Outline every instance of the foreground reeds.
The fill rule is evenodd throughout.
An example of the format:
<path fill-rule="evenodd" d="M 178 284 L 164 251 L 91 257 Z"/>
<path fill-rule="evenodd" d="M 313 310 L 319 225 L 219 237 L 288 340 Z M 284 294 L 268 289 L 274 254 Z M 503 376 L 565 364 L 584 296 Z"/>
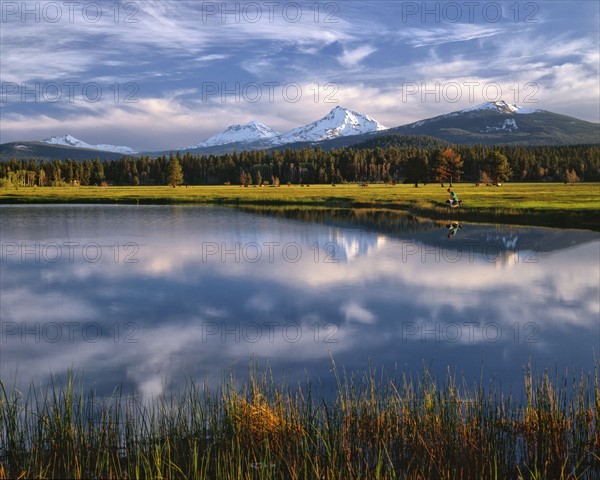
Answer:
<path fill-rule="evenodd" d="M 494 384 L 471 386 L 449 374 L 440 382 L 426 371 L 415 379 L 401 375 L 378 379 L 374 370 L 360 376 L 340 374 L 333 368 L 337 390 L 331 395 L 317 396 L 309 383 L 293 388 L 274 382 L 268 371 L 251 372 L 250 379 L 242 385 L 230 378 L 217 391 L 198 388 L 191 380 L 182 392 L 148 400 L 123 395 L 119 389 L 107 399 L 85 392 L 72 374 L 64 383 L 41 391 L 32 386 L 26 395 L 0 382 L 0 478 L 109 478 L 338 479 L 406 478 L 411 479 L 523 479 L 600 478 L 600 439 L 598 425 L 600 409 L 598 366 L 594 375 L 537 376 L 526 370 L 524 396 L 517 398 L 501 393 Z"/>

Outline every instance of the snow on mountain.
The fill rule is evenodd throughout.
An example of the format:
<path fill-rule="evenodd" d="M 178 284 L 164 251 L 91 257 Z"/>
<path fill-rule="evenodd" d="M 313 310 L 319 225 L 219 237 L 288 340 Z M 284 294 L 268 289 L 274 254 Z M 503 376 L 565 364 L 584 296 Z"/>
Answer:
<path fill-rule="evenodd" d="M 221 132 L 193 146 L 185 148 L 184 150 L 230 144 L 233 143 L 246 143 L 267 141 L 281 134 L 258 121 L 252 121 L 243 125 L 233 125 Z"/>
<path fill-rule="evenodd" d="M 489 110 L 495 110 L 501 113 L 507 113 L 528 114 L 537 112 L 540 110 L 521 107 L 515 104 L 510 104 L 502 100 L 494 102 L 485 102 L 474 107 L 467 109 L 463 110 L 458 113 L 467 112 L 471 112 Z"/>
<path fill-rule="evenodd" d="M 225 145 L 234 143 L 253 144 L 263 146 L 275 146 L 298 142 L 315 142 L 342 136 L 356 135 L 388 129 L 369 116 L 340 107 L 335 107 L 324 118 L 282 134 L 257 121 L 253 121 L 243 125 L 233 125 L 221 132 L 195 145 L 185 148 L 185 150 Z"/>
<path fill-rule="evenodd" d="M 482 131 L 482 133 L 488 133 L 493 132 L 504 131 L 513 132 L 518 130 L 518 126 L 515 119 L 505 119 L 503 123 L 499 126 L 486 126 L 485 130 Z"/>
<path fill-rule="evenodd" d="M 469 116 L 477 115 L 478 112 L 494 111 L 503 114 L 529 114 L 537 112 L 541 112 L 541 110 L 527 108 L 521 107 L 515 104 L 510 104 L 502 100 L 492 102 L 485 102 L 470 108 L 445 114 L 415 122 L 406 126 L 413 129 L 442 120 L 464 116 L 466 113 Z M 499 130 L 512 131 L 517 130 L 517 125 L 513 119 L 510 122 L 488 131 L 501 131 Z"/>
<path fill-rule="evenodd" d="M 274 145 L 279 145 L 296 142 L 314 142 L 326 140 L 338 137 L 363 134 L 377 131 L 386 130 L 387 128 L 369 116 L 338 106 L 333 109 L 324 117 L 307 125 L 293 129 L 273 139 L 270 143 Z"/>
<path fill-rule="evenodd" d="M 124 146 L 104 145 L 106 144 L 91 145 L 76 138 L 68 134 L 60 137 L 52 137 L 41 141 L 44 142 L 42 143 L 80 148 L 103 151 L 125 154 L 134 154 L 138 153 L 129 147 Z"/>

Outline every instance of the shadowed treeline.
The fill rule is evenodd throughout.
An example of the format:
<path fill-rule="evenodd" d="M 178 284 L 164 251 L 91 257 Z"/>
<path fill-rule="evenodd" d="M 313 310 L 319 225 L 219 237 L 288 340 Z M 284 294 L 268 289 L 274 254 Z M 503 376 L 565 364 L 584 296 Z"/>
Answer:
<path fill-rule="evenodd" d="M 256 185 L 265 183 L 318 184 L 353 182 L 434 182 L 439 180 L 439 170 L 443 148 L 439 140 L 423 137 L 391 136 L 373 140 L 364 144 L 327 151 L 317 148 L 292 149 L 268 151 L 262 150 L 235 152 L 218 155 L 201 155 L 188 152 L 152 157 L 148 155 L 127 156 L 114 160 L 85 159 L 37 160 L 13 158 L 0 164 L 0 187 L 18 186 L 113 185 L 128 186 L 169 184 L 169 165 L 176 160 L 181 166 L 184 182 L 189 185 L 249 184 Z M 548 181 L 600 181 L 600 147 L 592 145 L 556 146 L 457 146 L 452 147 L 461 162 L 460 173 L 452 179 L 474 182 L 482 182 L 482 173 L 486 171 L 490 154 L 496 151 L 506 157 L 510 180 L 527 182 Z"/>

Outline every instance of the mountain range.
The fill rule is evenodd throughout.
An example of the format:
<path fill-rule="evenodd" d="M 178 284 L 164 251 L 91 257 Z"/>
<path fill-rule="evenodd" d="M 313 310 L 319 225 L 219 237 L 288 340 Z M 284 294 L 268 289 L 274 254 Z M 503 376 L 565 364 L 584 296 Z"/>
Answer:
<path fill-rule="evenodd" d="M 338 106 L 332 109 L 327 115 L 320 119 L 303 126 L 295 128 L 285 133 L 280 133 L 258 121 L 253 121 L 243 125 L 234 125 L 196 145 L 182 150 L 201 150 L 212 147 L 223 147 L 230 148 L 234 147 L 238 150 L 277 147 L 290 144 L 303 143 L 315 143 L 327 141 L 335 138 L 357 136 L 387 130 L 387 128 L 367 115 Z"/>
<path fill-rule="evenodd" d="M 474 107 L 422 120 L 409 124 L 392 128 L 388 128 L 367 115 L 338 106 L 320 119 L 284 133 L 280 133 L 258 121 L 254 121 L 241 125 L 231 125 L 221 132 L 192 146 L 175 150 L 197 154 L 219 154 L 234 151 L 262 149 L 299 148 L 318 145 L 325 150 L 353 145 L 377 138 L 382 135 L 427 136 L 457 144 L 484 144 L 547 145 L 600 144 L 600 124 L 589 122 L 539 109 L 525 108 L 502 101 L 484 103 Z M 78 160 L 88 158 L 113 159 L 126 155 L 146 154 L 157 155 L 170 152 L 137 152 L 129 147 L 108 145 L 91 145 L 68 135 L 35 142 L 29 141 L 0 144 L 0 160 L 15 158 L 70 158 Z"/>

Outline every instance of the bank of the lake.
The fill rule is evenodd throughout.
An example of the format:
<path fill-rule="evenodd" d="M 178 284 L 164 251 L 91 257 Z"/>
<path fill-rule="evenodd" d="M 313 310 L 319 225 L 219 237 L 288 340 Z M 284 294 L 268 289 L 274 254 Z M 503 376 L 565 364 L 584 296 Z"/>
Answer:
<path fill-rule="evenodd" d="M 395 185 L 371 184 L 366 187 L 357 184 L 325 185 L 283 185 L 278 188 L 268 186 L 243 188 L 239 186 L 182 186 L 175 188 L 165 186 L 115 187 L 55 187 L 7 189 L 0 190 L 0 203 L 32 203 L 169 204 L 258 205 L 352 208 L 363 207 L 402 210 L 417 216 L 429 218 L 447 218 L 449 214 L 467 221 L 600 230 L 600 184 L 594 183 L 560 184 L 556 183 L 515 183 L 494 187 L 476 186 L 472 184 L 455 184 L 454 188 L 463 202 L 463 207 L 452 211 L 444 204 L 449 194 L 438 184 L 421 185 L 417 188 L 412 185 Z"/>

